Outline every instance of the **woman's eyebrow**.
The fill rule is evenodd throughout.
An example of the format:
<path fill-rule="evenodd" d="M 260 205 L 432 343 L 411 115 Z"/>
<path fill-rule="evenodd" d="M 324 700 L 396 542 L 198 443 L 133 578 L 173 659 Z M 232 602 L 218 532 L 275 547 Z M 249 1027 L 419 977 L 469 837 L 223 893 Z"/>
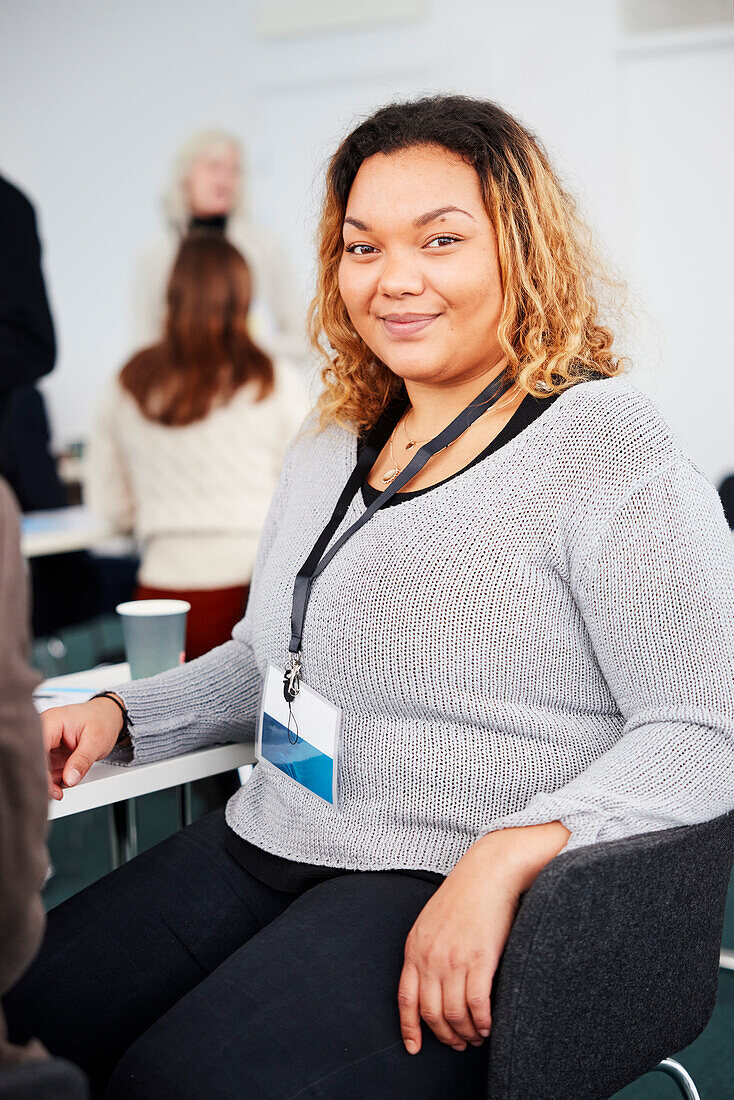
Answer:
<path fill-rule="evenodd" d="M 357 219 L 352 217 L 346 217 L 344 220 L 344 225 L 348 224 L 353 226 L 359 230 L 365 232 L 371 232 L 370 228 L 368 225 Z"/>
<path fill-rule="evenodd" d="M 454 212 L 463 214 L 473 220 L 476 220 L 470 213 L 460 208 L 450 205 L 434 209 L 423 214 L 416 218 L 413 222 L 413 226 L 417 228 L 422 228 L 434 221 L 445 214 Z M 348 224 L 363 232 L 371 232 L 371 228 L 367 224 L 356 218 L 350 216 L 344 218 L 344 225 Z"/>
<path fill-rule="evenodd" d="M 417 228 L 423 227 L 436 220 L 444 214 L 456 212 L 461 213 L 474 220 L 473 216 L 465 210 L 452 205 L 448 205 L 427 212 L 414 220 L 413 225 Z"/>

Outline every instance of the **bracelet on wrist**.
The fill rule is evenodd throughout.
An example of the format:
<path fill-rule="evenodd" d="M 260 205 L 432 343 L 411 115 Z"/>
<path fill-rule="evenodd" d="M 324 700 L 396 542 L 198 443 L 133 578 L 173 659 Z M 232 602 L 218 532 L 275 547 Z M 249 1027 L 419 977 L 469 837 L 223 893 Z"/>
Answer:
<path fill-rule="evenodd" d="M 112 691 L 102 691 L 92 696 L 92 699 L 103 698 L 108 698 L 117 705 L 121 712 L 122 716 L 122 726 L 115 743 L 115 747 L 129 741 L 130 735 L 130 729 L 133 724 L 129 716 L 127 709 L 121 701 Z"/>

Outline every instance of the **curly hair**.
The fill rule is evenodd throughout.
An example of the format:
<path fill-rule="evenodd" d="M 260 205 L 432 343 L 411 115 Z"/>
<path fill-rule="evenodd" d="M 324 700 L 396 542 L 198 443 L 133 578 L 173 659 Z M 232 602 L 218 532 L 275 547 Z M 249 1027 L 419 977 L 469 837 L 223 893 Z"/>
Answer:
<path fill-rule="evenodd" d="M 495 229 L 504 296 L 497 336 L 517 385 L 534 396 L 547 397 L 585 380 L 622 373 L 625 362 L 612 351 L 613 332 L 599 322 L 594 283 L 612 284 L 595 255 L 588 230 L 577 215 L 575 202 L 562 186 L 538 140 L 512 116 L 492 102 L 460 96 L 436 96 L 384 106 L 354 129 L 342 142 L 329 163 L 325 198 L 318 233 L 318 285 L 310 310 L 310 340 L 323 362 L 322 377 L 324 387 L 318 403 L 321 426 L 334 421 L 359 432 L 370 429 L 405 386 L 374 354 L 355 331 L 339 292 L 338 272 L 343 250 L 342 230 L 350 189 L 363 161 L 376 153 L 388 154 L 416 146 L 437 145 L 458 156 L 477 171 L 485 207 Z"/>

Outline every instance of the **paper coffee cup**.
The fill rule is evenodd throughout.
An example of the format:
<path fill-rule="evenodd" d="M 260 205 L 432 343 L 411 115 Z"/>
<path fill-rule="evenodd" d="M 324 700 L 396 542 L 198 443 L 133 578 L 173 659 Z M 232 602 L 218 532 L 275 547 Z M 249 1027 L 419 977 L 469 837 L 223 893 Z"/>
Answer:
<path fill-rule="evenodd" d="M 184 662 L 186 625 L 190 604 L 183 600 L 155 599 L 132 601 L 119 604 L 116 609 L 121 618 L 125 648 L 132 679 L 149 677 L 175 667 Z"/>

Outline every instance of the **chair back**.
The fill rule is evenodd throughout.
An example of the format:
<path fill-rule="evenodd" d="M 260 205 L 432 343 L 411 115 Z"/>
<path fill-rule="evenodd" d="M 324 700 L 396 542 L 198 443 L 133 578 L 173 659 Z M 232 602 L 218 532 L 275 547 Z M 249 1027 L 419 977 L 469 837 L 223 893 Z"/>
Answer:
<path fill-rule="evenodd" d="M 734 812 L 706 822 L 595 844 L 558 856 L 544 868 L 522 900 L 493 988 L 493 1025 L 490 1040 L 488 1096 L 491 1100 L 554 1100 L 605 1100 L 695 1039 L 705 1027 L 714 1009 L 725 904 L 734 853 Z"/>

